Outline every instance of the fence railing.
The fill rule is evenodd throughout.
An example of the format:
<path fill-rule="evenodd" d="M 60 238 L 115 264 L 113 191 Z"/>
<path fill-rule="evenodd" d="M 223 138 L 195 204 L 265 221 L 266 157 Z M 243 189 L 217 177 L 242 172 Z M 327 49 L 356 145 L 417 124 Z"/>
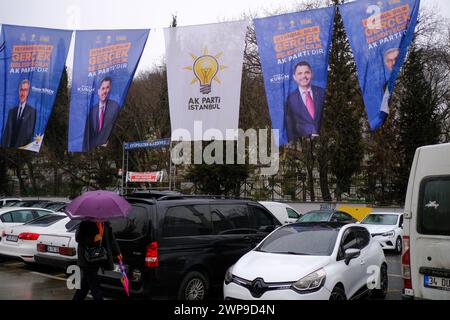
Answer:
<path fill-rule="evenodd" d="M 331 181 L 328 185 L 331 199 L 323 196 L 319 178 L 315 178 L 312 192 L 309 185 L 305 181 L 294 178 L 289 179 L 285 178 L 267 177 L 268 178 L 251 178 L 242 182 L 237 190 L 231 190 L 228 192 L 221 192 L 224 194 L 256 199 L 257 200 L 282 201 L 340 201 L 388 205 L 395 205 L 400 204 L 403 200 L 404 195 L 398 195 L 392 183 L 369 183 L 367 179 L 363 178 L 354 178 L 349 188 L 341 194 L 339 200 L 336 191 L 336 184 Z M 58 191 L 55 195 L 53 185 L 40 186 L 38 190 L 34 190 L 28 187 L 25 192 L 21 192 L 17 181 L 10 181 L 8 185 L 9 192 L 4 195 L 29 196 L 47 196 L 64 197 L 73 196 L 74 188 L 65 182 Z M 177 179 L 171 186 L 171 190 L 177 191 L 187 194 L 212 194 L 206 190 L 200 190 L 195 184 L 190 181 L 182 179 Z M 125 192 L 139 191 L 144 190 L 169 190 L 169 182 L 162 182 L 162 183 L 140 184 L 129 185 Z M 121 192 L 120 184 L 105 189 Z M 90 190 L 90 186 L 84 186 L 75 192 L 75 194 L 85 191 Z"/>

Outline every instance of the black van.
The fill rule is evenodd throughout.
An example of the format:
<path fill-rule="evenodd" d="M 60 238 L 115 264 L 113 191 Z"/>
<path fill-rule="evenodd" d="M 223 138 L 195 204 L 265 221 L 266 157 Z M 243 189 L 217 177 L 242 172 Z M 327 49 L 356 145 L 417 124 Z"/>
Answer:
<path fill-rule="evenodd" d="M 242 256 L 253 248 L 266 236 L 281 224 L 269 211 L 255 201 L 240 199 L 229 199 L 221 197 L 194 197 L 179 195 L 172 195 L 154 199 L 125 198 L 134 206 L 127 218 L 111 221 L 112 228 L 119 243 L 130 284 L 130 295 L 146 298 L 192 300 L 201 300 L 206 298 L 212 287 L 222 286 L 226 270 Z M 120 274 L 117 270 L 100 272 L 101 283 L 105 295 L 116 296 L 125 294 L 120 279 Z"/>

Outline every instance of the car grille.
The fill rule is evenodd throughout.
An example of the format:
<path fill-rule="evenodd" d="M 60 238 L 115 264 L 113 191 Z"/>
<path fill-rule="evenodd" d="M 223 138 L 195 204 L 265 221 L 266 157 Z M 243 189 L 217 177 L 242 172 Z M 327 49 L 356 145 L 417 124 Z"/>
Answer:
<path fill-rule="evenodd" d="M 268 291 L 279 290 L 284 290 L 292 288 L 292 282 L 268 283 L 267 283 L 261 278 L 257 278 L 252 281 L 248 280 L 234 276 L 232 282 L 241 286 L 249 290 L 252 296 L 256 298 L 260 298 L 264 293 Z"/>

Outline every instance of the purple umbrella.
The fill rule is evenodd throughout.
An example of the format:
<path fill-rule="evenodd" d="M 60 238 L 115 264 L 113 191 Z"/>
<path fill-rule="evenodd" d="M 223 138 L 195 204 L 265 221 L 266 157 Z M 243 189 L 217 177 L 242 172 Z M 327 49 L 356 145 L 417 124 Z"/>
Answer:
<path fill-rule="evenodd" d="M 126 200 L 114 192 L 99 190 L 97 191 L 93 191 L 87 192 L 76 198 L 66 207 L 65 212 L 71 219 L 82 219 L 102 221 L 114 218 L 126 217 L 132 207 Z"/>

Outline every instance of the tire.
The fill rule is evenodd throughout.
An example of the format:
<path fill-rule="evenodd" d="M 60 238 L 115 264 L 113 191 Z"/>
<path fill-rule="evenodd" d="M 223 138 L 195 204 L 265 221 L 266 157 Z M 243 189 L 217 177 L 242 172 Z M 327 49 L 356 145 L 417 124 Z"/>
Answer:
<path fill-rule="evenodd" d="M 346 300 L 347 300 L 344 289 L 340 286 L 335 286 L 331 293 L 329 300 L 333 301 Z"/>
<path fill-rule="evenodd" d="M 399 255 L 402 254 L 402 249 L 403 251 L 402 245 L 402 241 L 401 237 L 399 237 L 396 239 L 395 252 L 395 253 Z"/>
<path fill-rule="evenodd" d="M 181 283 L 180 287 L 178 291 L 178 297 L 177 295 L 178 300 L 205 300 L 207 295 L 209 291 L 209 286 L 210 286 L 208 278 L 203 274 L 199 272 L 195 271 L 190 271 L 184 278 Z"/>
<path fill-rule="evenodd" d="M 378 299 L 385 299 L 386 295 L 387 295 L 388 285 L 388 279 L 387 266 L 383 264 L 380 269 L 380 289 L 373 289 L 371 293 L 371 296 Z"/>

